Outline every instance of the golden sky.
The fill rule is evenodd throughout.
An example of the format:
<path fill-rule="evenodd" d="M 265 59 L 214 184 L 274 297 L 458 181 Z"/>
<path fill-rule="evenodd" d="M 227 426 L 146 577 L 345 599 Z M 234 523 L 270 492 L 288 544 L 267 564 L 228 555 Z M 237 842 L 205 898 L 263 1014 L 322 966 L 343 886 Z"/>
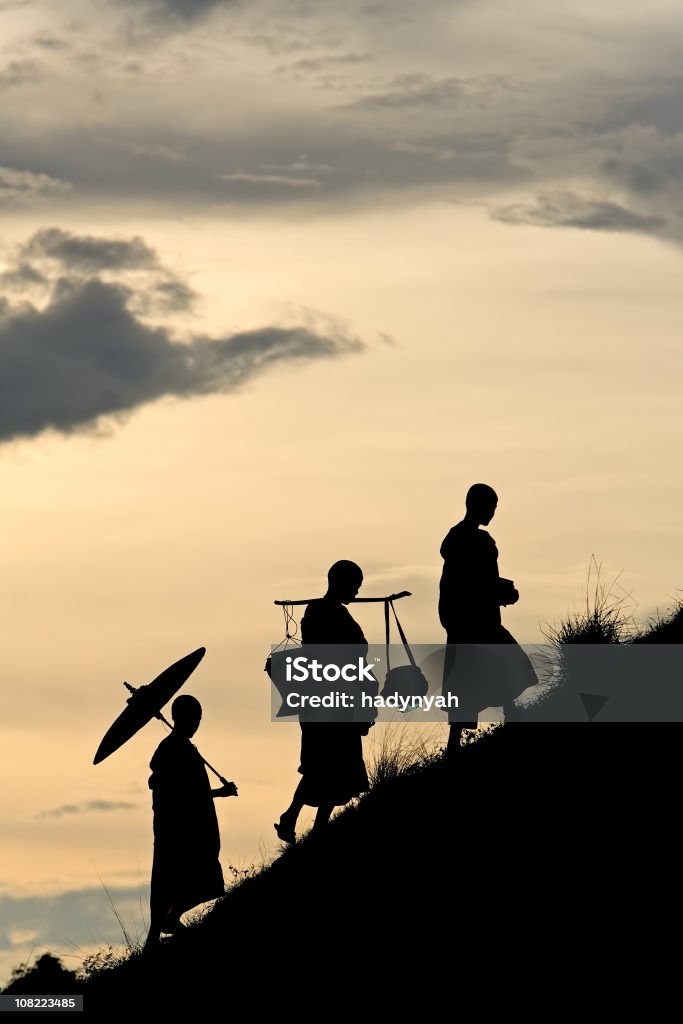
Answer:
<path fill-rule="evenodd" d="M 200 644 L 208 654 L 188 686 L 206 707 L 197 745 L 240 789 L 240 798 L 219 803 L 224 865 L 242 866 L 276 851 L 272 826 L 297 783 L 298 729 L 270 723 L 264 657 L 283 630 L 273 599 L 319 594 L 331 562 L 350 557 L 364 568 L 367 595 L 409 588 L 401 619 L 414 642 L 441 641 L 436 606 L 442 537 L 461 516 L 465 490 L 476 479 L 493 484 L 501 500 L 490 530 L 499 545 L 501 573 L 516 580 L 522 599 L 503 619 L 521 642 L 539 642 L 542 627 L 581 603 L 592 554 L 632 597 L 638 618 L 670 603 L 680 585 L 681 275 L 683 133 L 679 5 L 630 3 L 534 2 L 327 3 L 70 0 L 61 5 L 0 3 L 0 442 L 3 501 L 1 611 L 4 624 L 0 900 L 0 977 L 34 945 L 89 947 L 117 933 L 98 888 L 101 876 L 131 919 L 152 861 L 148 761 L 163 732 L 155 723 L 97 769 L 90 764 L 101 735 L 124 704 L 123 679 L 140 684 Z M 381 613 L 357 612 L 370 640 L 382 639 Z"/>

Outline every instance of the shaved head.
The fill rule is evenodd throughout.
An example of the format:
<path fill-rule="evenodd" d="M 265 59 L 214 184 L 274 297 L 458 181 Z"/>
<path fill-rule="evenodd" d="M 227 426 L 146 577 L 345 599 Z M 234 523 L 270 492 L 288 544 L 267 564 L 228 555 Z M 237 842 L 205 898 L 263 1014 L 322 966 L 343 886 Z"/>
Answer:
<path fill-rule="evenodd" d="M 466 506 L 468 517 L 481 525 L 488 525 L 495 512 L 499 498 L 491 486 L 483 483 L 475 483 L 469 489 L 466 496 Z"/>
<path fill-rule="evenodd" d="M 202 718 L 202 708 L 200 703 L 193 695 L 183 694 L 175 699 L 171 708 L 171 713 L 175 730 L 180 734 L 189 737 L 195 733 Z"/>
<path fill-rule="evenodd" d="M 353 599 L 362 585 L 363 575 L 361 568 L 355 562 L 348 560 L 339 560 L 332 565 L 328 572 L 328 593 L 345 603 Z"/>
<path fill-rule="evenodd" d="M 475 483 L 469 489 L 466 496 L 466 508 L 477 507 L 483 503 L 497 502 L 498 496 L 492 487 L 483 483 Z"/>

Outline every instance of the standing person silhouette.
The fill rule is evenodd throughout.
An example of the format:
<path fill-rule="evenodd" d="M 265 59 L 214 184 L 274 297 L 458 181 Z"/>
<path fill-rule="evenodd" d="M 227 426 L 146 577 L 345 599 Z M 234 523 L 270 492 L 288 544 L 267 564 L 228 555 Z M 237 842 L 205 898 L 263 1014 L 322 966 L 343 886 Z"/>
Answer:
<path fill-rule="evenodd" d="M 319 832 L 327 823 L 335 806 L 344 804 L 367 789 L 369 784 L 363 757 L 362 738 L 369 731 L 369 723 L 354 722 L 352 712 L 348 721 L 301 721 L 301 752 L 299 772 L 302 776 L 290 805 L 274 826 L 278 837 L 285 842 L 294 844 L 297 819 L 304 805 L 318 807 L 312 831 Z M 339 560 L 328 571 L 328 589 L 324 596 L 308 604 L 301 621 L 302 645 L 354 645 L 354 658 L 367 656 L 368 645 L 361 628 L 345 606 L 357 595 L 363 580 L 362 569 L 353 561 Z"/>
<path fill-rule="evenodd" d="M 459 680 L 455 678 L 456 645 L 513 644 L 506 670 L 497 677 L 497 696 L 492 697 L 490 704 L 497 699 L 503 704 L 506 720 L 512 717 L 515 697 L 537 681 L 529 659 L 510 633 L 502 626 L 500 606 L 517 603 L 519 595 L 512 581 L 500 577 L 498 569 L 498 552 L 495 542 L 488 532 L 479 528 L 489 524 L 495 513 L 498 502 L 497 494 L 489 485 L 478 483 L 470 487 L 466 496 L 466 513 L 464 519 L 451 529 L 442 543 L 440 551 L 444 561 L 440 585 L 439 618 L 447 634 L 447 647 L 444 668 L 444 689 L 458 693 Z M 463 720 L 451 720 L 446 756 L 451 761 L 459 748 L 462 730 L 466 728 L 476 729 L 477 695 L 465 687 L 466 699 Z M 471 668 L 473 651 L 465 649 L 466 664 Z M 479 657 L 480 672 L 485 663 Z M 470 712 L 474 721 L 466 720 Z"/>
<path fill-rule="evenodd" d="M 145 950 L 158 944 L 161 932 L 174 933 L 182 929 L 181 914 L 199 904 L 224 895 L 224 880 L 219 860 L 220 836 L 213 798 L 237 795 L 237 788 L 233 782 L 211 790 L 203 759 L 190 739 L 198 729 L 202 715 L 201 705 L 193 695 L 180 695 L 172 704 L 173 731 L 159 744 L 150 763 L 152 771 L 148 784 L 153 796 L 154 851 L 150 895 L 150 927 Z"/>

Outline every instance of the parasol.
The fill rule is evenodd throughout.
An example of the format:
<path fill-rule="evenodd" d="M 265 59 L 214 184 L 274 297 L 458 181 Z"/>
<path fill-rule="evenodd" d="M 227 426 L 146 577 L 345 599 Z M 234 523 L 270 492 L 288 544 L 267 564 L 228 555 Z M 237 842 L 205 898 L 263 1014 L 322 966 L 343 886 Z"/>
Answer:
<path fill-rule="evenodd" d="M 93 764 L 99 764 L 123 745 L 150 721 L 155 717 L 171 729 L 174 728 L 161 713 L 161 710 L 183 685 L 198 665 L 204 656 L 206 649 L 201 647 L 168 667 L 150 683 L 136 688 L 124 681 L 124 685 L 131 695 L 127 701 L 127 706 L 106 732 L 96 752 Z M 229 783 L 202 757 L 204 764 L 224 785 Z"/>

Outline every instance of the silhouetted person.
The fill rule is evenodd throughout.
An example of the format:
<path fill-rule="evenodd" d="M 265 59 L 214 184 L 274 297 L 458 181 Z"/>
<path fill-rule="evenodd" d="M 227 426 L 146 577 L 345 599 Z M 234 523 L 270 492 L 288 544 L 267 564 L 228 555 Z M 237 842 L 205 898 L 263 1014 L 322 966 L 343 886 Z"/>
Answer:
<path fill-rule="evenodd" d="M 202 711 L 199 701 L 191 695 L 180 695 L 172 704 L 173 731 L 160 743 L 150 762 L 152 773 L 148 784 L 153 793 L 154 845 L 150 903 L 151 919 L 146 948 L 156 944 L 162 932 L 173 933 L 184 927 L 180 920 L 181 914 L 195 906 L 224 894 L 224 880 L 219 860 L 220 836 L 213 798 L 238 795 L 233 782 L 212 791 L 202 757 L 190 740 L 199 727 Z"/>
<path fill-rule="evenodd" d="M 369 724 L 350 721 L 301 722 L 301 753 L 299 771 L 302 775 L 291 804 L 274 827 L 280 839 L 289 843 L 296 842 L 295 830 L 298 817 L 304 805 L 318 807 L 312 831 L 317 832 L 326 825 L 335 806 L 344 804 L 368 788 L 368 778 L 363 758 L 362 737 L 369 731 Z M 361 628 L 345 606 L 357 595 L 363 580 L 362 570 L 354 562 L 342 560 L 335 563 L 328 572 L 328 588 L 325 596 L 308 604 L 301 621 L 301 644 L 334 644 L 355 645 L 354 658 L 367 656 L 368 645 Z"/>
<path fill-rule="evenodd" d="M 499 697 L 504 708 L 506 719 L 512 718 L 515 697 L 536 681 L 531 663 L 510 633 L 502 626 L 500 607 L 518 602 L 519 594 L 511 581 L 500 577 L 498 570 L 498 552 L 495 542 L 488 532 L 479 527 L 488 525 L 496 511 L 498 500 L 496 493 L 489 485 L 479 483 L 471 486 L 466 496 L 466 513 L 464 519 L 450 530 L 440 548 L 444 563 L 440 585 L 439 618 L 447 633 L 447 647 L 444 668 L 444 691 L 448 689 L 448 680 L 456 669 L 451 688 L 458 694 L 457 659 L 456 644 L 514 644 L 516 648 L 506 670 L 497 679 Z M 447 755 L 451 759 L 460 745 L 461 731 L 466 728 L 476 729 L 476 696 L 465 687 L 466 701 L 465 713 L 472 711 L 472 721 L 451 721 Z M 475 653 L 467 649 L 463 654 L 466 664 L 472 666 Z M 483 667 L 487 664 L 481 656 L 479 661 Z"/>

